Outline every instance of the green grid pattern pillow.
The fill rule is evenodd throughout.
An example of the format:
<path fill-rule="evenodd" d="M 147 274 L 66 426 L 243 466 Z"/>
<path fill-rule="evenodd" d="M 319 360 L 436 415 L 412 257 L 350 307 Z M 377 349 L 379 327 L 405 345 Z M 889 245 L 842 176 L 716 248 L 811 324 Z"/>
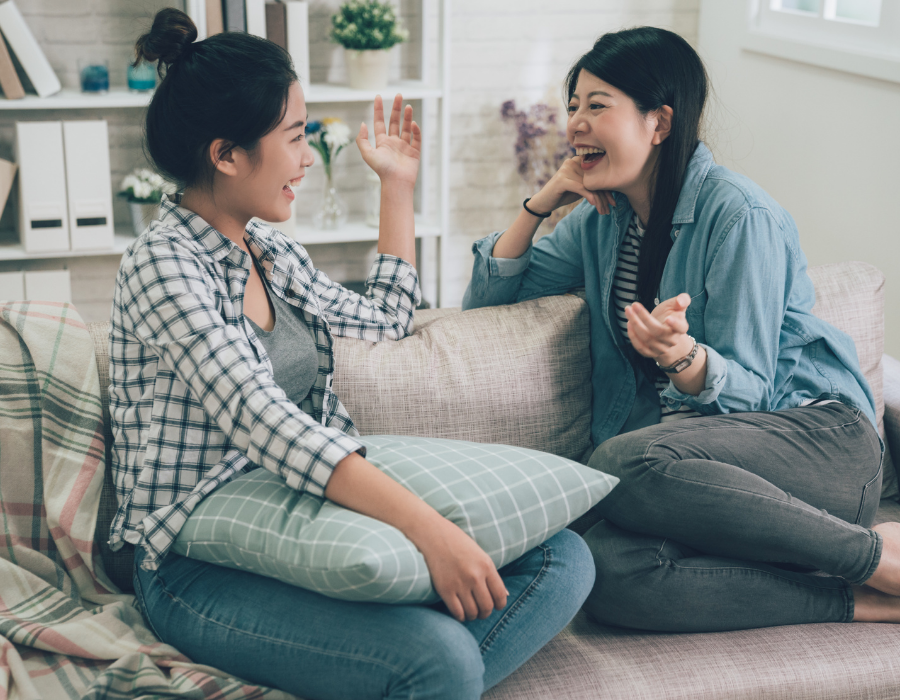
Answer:
<path fill-rule="evenodd" d="M 229 567 L 248 570 L 340 599 L 392 603 L 430 603 L 438 600 L 423 556 L 398 529 L 325 500 L 290 489 L 278 476 L 258 468 L 222 486 L 197 506 L 176 540 L 172 550 L 181 555 Z M 519 447 L 402 436 L 368 436 L 360 439 L 367 446 L 367 459 L 460 527 L 484 549 L 499 569 L 555 534 L 610 493 L 618 479 L 564 458 Z"/>

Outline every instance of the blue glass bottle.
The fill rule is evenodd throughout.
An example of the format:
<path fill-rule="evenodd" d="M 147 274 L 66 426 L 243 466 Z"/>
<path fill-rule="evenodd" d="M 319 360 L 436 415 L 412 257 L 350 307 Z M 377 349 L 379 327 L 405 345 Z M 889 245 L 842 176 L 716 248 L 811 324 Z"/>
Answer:
<path fill-rule="evenodd" d="M 146 92 L 154 89 L 156 85 L 156 72 L 151 63 L 143 62 L 136 67 L 129 65 L 127 71 L 127 79 L 129 91 L 137 92 Z"/>

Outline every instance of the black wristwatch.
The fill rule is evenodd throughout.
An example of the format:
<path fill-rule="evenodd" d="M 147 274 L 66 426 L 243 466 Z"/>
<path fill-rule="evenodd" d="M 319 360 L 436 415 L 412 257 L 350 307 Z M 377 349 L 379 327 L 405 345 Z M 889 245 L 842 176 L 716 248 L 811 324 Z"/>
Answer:
<path fill-rule="evenodd" d="M 691 365 L 699 350 L 699 345 L 695 339 L 691 336 L 687 336 L 692 340 L 693 344 L 692 350 L 685 356 L 680 359 L 670 366 L 661 366 L 658 361 L 655 362 L 658 368 L 663 372 L 669 374 L 675 374 L 679 373 Z"/>

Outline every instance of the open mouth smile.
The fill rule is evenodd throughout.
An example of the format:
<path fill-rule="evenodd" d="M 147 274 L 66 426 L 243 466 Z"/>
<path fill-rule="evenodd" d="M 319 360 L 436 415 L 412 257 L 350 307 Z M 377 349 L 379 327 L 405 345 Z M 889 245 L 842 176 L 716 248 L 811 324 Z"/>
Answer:
<path fill-rule="evenodd" d="M 576 147 L 576 155 L 581 156 L 582 158 L 582 169 L 586 170 L 591 168 L 598 163 L 605 157 L 606 153 L 604 150 L 594 147 Z"/>
<path fill-rule="evenodd" d="M 282 191 L 290 200 L 294 200 L 295 196 L 291 188 L 299 185 L 301 181 L 303 176 L 299 177 L 291 180 L 283 186 Z"/>

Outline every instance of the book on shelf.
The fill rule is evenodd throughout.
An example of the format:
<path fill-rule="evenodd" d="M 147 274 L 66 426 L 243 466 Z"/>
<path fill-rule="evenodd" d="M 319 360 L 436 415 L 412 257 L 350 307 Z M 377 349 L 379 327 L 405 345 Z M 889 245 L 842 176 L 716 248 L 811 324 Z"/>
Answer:
<path fill-rule="evenodd" d="M 223 6 L 223 14 L 226 31 L 233 31 L 244 32 L 247 30 L 246 23 L 245 0 L 222 0 Z"/>
<path fill-rule="evenodd" d="M 265 0 L 245 0 L 246 32 L 263 38 L 267 38 L 266 27 L 266 17 Z"/>
<path fill-rule="evenodd" d="M 308 89 L 310 85 L 309 19 L 308 3 L 304 0 L 282 0 L 285 7 L 287 49 L 291 57 L 295 71 L 304 89 Z"/>
<path fill-rule="evenodd" d="M 211 36 L 220 33 L 224 32 L 224 24 L 222 4 L 222 0 L 205 0 L 206 8 L 206 22 L 207 36 Z"/>
<path fill-rule="evenodd" d="M 25 95 L 25 91 L 20 80 L 4 39 L 0 35 L 0 86 L 6 99 L 22 99 Z"/>
<path fill-rule="evenodd" d="M 60 82 L 17 6 L 15 0 L 3 0 L 0 4 L 0 29 L 38 95 L 43 98 L 61 91 Z"/>
<path fill-rule="evenodd" d="M 17 169 L 17 164 L 6 160 L 0 159 L 0 215 L 2 215 L 4 209 L 10 193 Z"/>
<path fill-rule="evenodd" d="M 274 43 L 287 50 L 286 21 L 286 9 L 283 3 L 270 1 L 265 3 L 266 31 L 266 37 Z"/>

